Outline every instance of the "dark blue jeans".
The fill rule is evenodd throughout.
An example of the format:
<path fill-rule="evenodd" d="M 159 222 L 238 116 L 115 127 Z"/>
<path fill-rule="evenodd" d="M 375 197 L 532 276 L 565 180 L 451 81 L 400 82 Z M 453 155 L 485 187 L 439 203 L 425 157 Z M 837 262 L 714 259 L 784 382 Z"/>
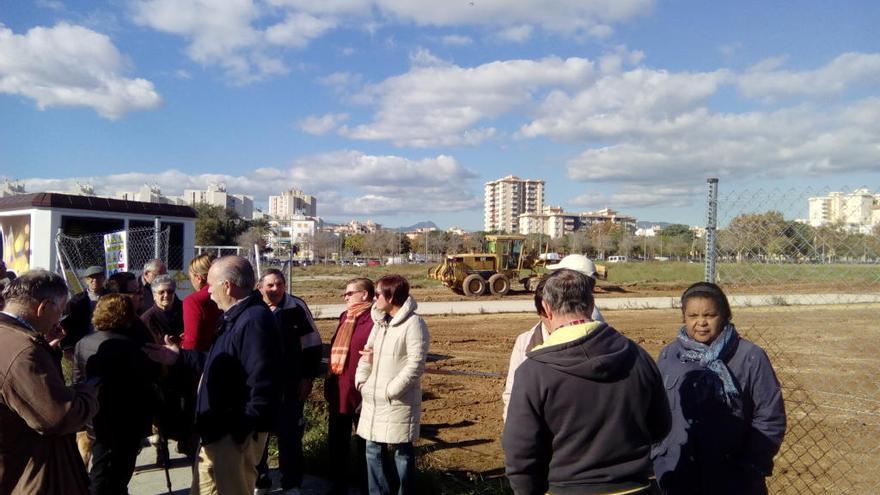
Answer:
<path fill-rule="evenodd" d="M 369 494 L 374 495 L 391 495 L 391 485 L 389 478 L 395 473 L 390 473 L 391 469 L 386 460 L 393 452 L 393 462 L 398 483 L 397 495 L 407 495 L 414 494 L 415 474 L 415 453 L 412 443 L 389 444 L 374 442 L 368 440 L 365 445 Z"/>

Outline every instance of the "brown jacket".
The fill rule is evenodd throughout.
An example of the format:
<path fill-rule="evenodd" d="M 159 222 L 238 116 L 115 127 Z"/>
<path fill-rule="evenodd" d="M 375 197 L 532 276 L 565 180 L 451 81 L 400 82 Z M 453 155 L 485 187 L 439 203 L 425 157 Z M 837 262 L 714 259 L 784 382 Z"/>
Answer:
<path fill-rule="evenodd" d="M 98 404 L 94 388 L 85 384 L 69 387 L 65 385 L 61 369 L 44 339 L 10 316 L 0 313 L 0 494 L 22 495 L 39 494 L 88 494 L 88 477 L 75 443 L 75 435 L 97 411 Z"/>

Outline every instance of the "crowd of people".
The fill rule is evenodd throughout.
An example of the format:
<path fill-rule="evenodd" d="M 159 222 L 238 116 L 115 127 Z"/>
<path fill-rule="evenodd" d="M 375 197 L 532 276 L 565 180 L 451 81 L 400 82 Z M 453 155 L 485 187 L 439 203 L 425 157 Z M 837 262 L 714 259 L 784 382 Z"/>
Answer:
<path fill-rule="evenodd" d="M 272 268 L 258 275 L 244 257 L 199 255 L 187 267 L 194 292 L 181 301 L 176 296 L 176 283 L 160 260 L 149 260 L 140 276 L 122 271 L 107 277 L 100 266 L 84 270 L 85 290 L 69 299 L 65 279 L 46 270 L 31 270 L 5 283 L 0 311 L 0 493 L 126 494 L 140 450 L 151 443 L 157 447 L 157 463 L 168 465 L 168 440 L 193 463 L 192 494 L 262 494 L 272 488 L 268 473 L 268 436 L 276 435 L 283 493 L 298 493 L 303 480 L 303 408 L 316 378 L 324 375 L 331 493 L 416 494 L 416 442 L 419 437 L 423 375 L 430 338 L 406 279 L 398 275 L 348 280 L 342 295 L 346 306 L 329 341 L 326 371 L 322 366 L 322 341 L 307 303 L 289 293 L 284 273 Z M 690 286 L 681 297 L 682 326 L 656 362 L 646 351 L 606 322 L 593 301 L 596 267 L 583 255 L 570 255 L 550 267 L 533 294 L 539 322 L 516 338 L 503 396 L 505 472 L 515 494 L 763 494 L 787 425 L 780 386 L 765 352 L 736 333 L 728 300 L 719 286 L 702 282 Z M 72 362 L 72 382 L 64 383 L 61 359 Z"/>

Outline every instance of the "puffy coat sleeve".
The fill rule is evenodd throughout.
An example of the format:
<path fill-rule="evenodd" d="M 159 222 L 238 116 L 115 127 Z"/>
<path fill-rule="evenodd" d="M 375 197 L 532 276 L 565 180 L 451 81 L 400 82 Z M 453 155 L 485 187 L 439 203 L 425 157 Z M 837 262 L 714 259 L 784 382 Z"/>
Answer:
<path fill-rule="evenodd" d="M 372 370 L 372 361 L 368 362 L 362 358 L 358 362 L 355 378 L 355 387 L 360 391 L 361 386 L 366 382 L 370 375 Z M 364 348 L 369 348 L 375 351 L 374 346 L 375 337 L 378 331 L 378 325 L 374 324 Z M 373 359 L 377 359 L 374 351 L 373 355 Z"/>
<path fill-rule="evenodd" d="M 387 399 L 400 399 L 406 391 L 418 382 L 425 369 L 425 364 L 430 340 L 427 327 L 422 317 L 414 316 L 415 321 L 407 325 L 406 336 L 406 358 L 404 366 L 399 371 L 388 383 L 386 390 Z"/>
<path fill-rule="evenodd" d="M 25 349 L 13 360 L 3 384 L 2 392 L 5 405 L 15 412 L 34 430 L 43 434 L 69 434 L 79 431 L 94 415 L 98 409 L 97 397 L 93 387 L 84 383 L 68 387 L 48 351 L 38 347 L 31 346 Z"/>
<path fill-rule="evenodd" d="M 749 430 L 742 462 L 745 466 L 754 470 L 764 476 L 772 475 L 773 458 L 780 448 L 786 429 L 786 419 L 783 399 L 780 385 L 767 355 L 762 349 L 756 347 L 750 358 L 754 371 L 751 391 L 754 407 L 751 426 Z"/>
<path fill-rule="evenodd" d="M 502 393 L 503 411 L 503 420 L 506 422 L 509 403 L 514 383 L 515 372 L 526 358 L 527 348 L 530 337 L 535 328 L 535 327 L 519 335 L 515 341 L 514 346 L 509 359 L 509 364 L 507 377 L 504 390 Z M 542 324 L 539 321 L 538 325 Z"/>
<path fill-rule="evenodd" d="M 651 395 L 649 406 L 647 413 L 647 424 L 652 443 L 659 443 L 669 434 L 672 424 L 672 418 L 670 406 L 662 376 L 657 365 L 646 351 L 639 347 L 638 350 L 646 366 L 648 383 Z"/>

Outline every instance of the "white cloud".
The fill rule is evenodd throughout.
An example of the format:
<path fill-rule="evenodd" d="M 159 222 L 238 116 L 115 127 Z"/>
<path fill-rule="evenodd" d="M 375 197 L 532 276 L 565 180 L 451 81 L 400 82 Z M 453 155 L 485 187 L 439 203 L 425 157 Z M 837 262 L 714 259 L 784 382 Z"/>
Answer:
<path fill-rule="evenodd" d="M 269 27 L 266 31 L 266 37 L 269 42 L 276 44 L 300 48 L 306 46 L 312 40 L 319 37 L 336 26 L 335 21 L 328 19 L 324 19 L 303 13 L 295 13 L 288 16 L 284 22 Z"/>
<path fill-rule="evenodd" d="M 511 26 L 499 32 L 497 36 L 500 40 L 517 43 L 523 43 L 527 41 L 531 38 L 533 32 L 533 28 L 531 25 L 523 24 L 524 25 Z"/>
<path fill-rule="evenodd" d="M 473 39 L 467 36 L 459 35 L 446 35 L 441 38 L 441 43 L 448 46 L 467 46 L 473 43 Z"/>
<path fill-rule="evenodd" d="M 560 90 L 551 91 L 538 108 L 535 119 L 521 127 L 519 135 L 530 138 L 544 136 L 565 140 L 577 140 L 638 135 L 666 135 L 681 132 L 691 127 L 698 116 L 705 112 L 700 107 L 729 76 L 725 71 L 706 73 L 676 73 L 642 68 L 638 68 L 627 72 L 606 74 L 600 77 L 592 84 L 572 95 Z M 617 63 L 606 62 L 603 66 L 606 70 L 617 68 Z"/>
<path fill-rule="evenodd" d="M 476 144 L 495 135 L 497 131 L 490 127 L 474 127 L 482 120 L 492 118 L 530 104 L 534 94 L 547 87 L 567 87 L 582 84 L 594 74 L 593 63 L 587 59 L 577 58 L 563 59 L 552 57 L 536 61 L 528 60 L 514 60 L 494 62 L 471 68 L 465 68 L 448 64 L 414 67 L 408 72 L 366 88 L 358 99 L 363 102 L 377 102 L 379 108 L 372 123 L 355 126 L 345 132 L 346 137 L 369 140 L 389 140 L 397 145 L 419 147 Z"/>
<path fill-rule="evenodd" d="M 654 4 L 654 0 L 557 0 L 550 2 L 543 0 L 482 0 L 455 2 L 415 2 L 411 0 L 378 0 L 374 3 L 382 12 L 400 19 L 413 21 L 418 24 L 439 26 L 472 25 L 506 27 L 527 24 L 550 31 L 567 34 L 593 34 L 591 28 L 609 23 L 622 22 L 650 12 Z M 604 35 L 605 29 L 600 29 L 598 35 Z"/>
<path fill-rule="evenodd" d="M 289 168 L 264 167 L 253 170 L 246 175 L 214 174 L 187 174 L 178 170 L 168 170 L 156 173 L 129 173 L 59 179 L 28 178 L 22 180 L 27 190 L 33 192 L 50 190 L 63 191 L 73 190 L 78 182 L 92 184 L 97 194 L 112 196 L 121 191 L 139 190 L 145 184 L 157 184 L 165 195 L 181 195 L 184 189 L 205 188 L 212 182 L 225 182 L 230 192 L 251 195 L 259 202 L 267 201 L 268 196 L 294 185 L 317 197 L 320 216 L 353 215 L 390 215 L 418 212 L 449 212 L 478 208 L 483 201 L 470 192 L 468 184 L 477 177 L 475 173 L 461 166 L 454 157 L 444 155 L 416 160 L 394 155 L 367 155 L 357 151 L 339 151 L 324 154 L 297 158 Z"/>
<path fill-rule="evenodd" d="M 40 109 L 59 106 L 88 106 L 105 118 L 116 119 L 131 111 L 153 109 L 161 104 L 161 98 L 150 81 L 140 78 L 131 79 L 124 76 L 130 64 L 114 45 L 108 36 L 79 26 L 61 23 L 53 27 L 34 27 L 21 36 L 0 24 L 0 92 L 21 95 L 33 99 Z"/>
<path fill-rule="evenodd" d="M 447 66 L 451 64 L 441 59 L 430 52 L 430 50 L 420 47 L 410 53 L 409 58 L 411 64 L 415 66 Z"/>
<path fill-rule="evenodd" d="M 860 170 L 876 170 L 879 164 L 875 150 L 880 146 L 880 98 L 868 98 L 843 107 L 823 107 L 802 106 L 770 112 L 755 112 L 740 114 L 699 114 L 686 132 L 623 141 L 612 145 L 588 149 L 568 163 L 568 175 L 573 180 L 594 182 L 599 181 L 665 185 L 710 177 L 735 179 L 760 177 L 817 176 Z"/>
<path fill-rule="evenodd" d="M 331 113 L 319 116 L 310 116 L 303 119 L 297 123 L 297 127 L 307 133 L 315 135 L 324 135 L 338 128 L 343 123 L 348 120 L 349 115 L 344 113 Z"/>
<path fill-rule="evenodd" d="M 446 27 L 468 26 L 485 27 L 500 32 L 500 39 L 520 43 L 529 39 L 537 29 L 563 36 L 607 38 L 613 31 L 612 24 L 624 22 L 651 12 L 655 0 L 516 0 L 481 0 L 473 2 L 418 2 L 410 0 L 334 0 L 317 2 L 310 0 L 132 0 L 132 18 L 137 24 L 185 38 L 187 56 L 199 64 L 220 67 L 233 82 L 243 84 L 288 72 L 279 52 L 272 50 L 273 45 L 301 48 L 335 28 L 364 29 L 372 33 L 384 26 L 413 24 Z M 468 45 L 471 40 L 463 36 L 450 35 L 443 38 L 445 44 Z"/>
<path fill-rule="evenodd" d="M 840 94 L 849 88 L 856 85 L 877 86 L 880 82 L 880 53 L 843 53 L 823 67 L 814 70 L 798 71 L 788 71 L 780 69 L 784 59 L 777 58 L 765 60 L 754 66 L 746 73 L 739 77 L 738 86 L 741 93 L 747 97 L 772 102 L 780 99 L 798 97 L 809 97 Z"/>
<path fill-rule="evenodd" d="M 700 186 L 678 185 L 668 185 L 654 184 L 650 185 L 632 184 L 625 184 L 611 193 L 606 193 L 601 190 L 588 192 L 569 200 L 570 204 L 587 208 L 592 210 L 604 208 L 610 205 L 617 209 L 641 208 L 661 205 L 668 207 L 674 207 L 689 206 L 693 199 L 693 195 L 703 191 Z"/>

